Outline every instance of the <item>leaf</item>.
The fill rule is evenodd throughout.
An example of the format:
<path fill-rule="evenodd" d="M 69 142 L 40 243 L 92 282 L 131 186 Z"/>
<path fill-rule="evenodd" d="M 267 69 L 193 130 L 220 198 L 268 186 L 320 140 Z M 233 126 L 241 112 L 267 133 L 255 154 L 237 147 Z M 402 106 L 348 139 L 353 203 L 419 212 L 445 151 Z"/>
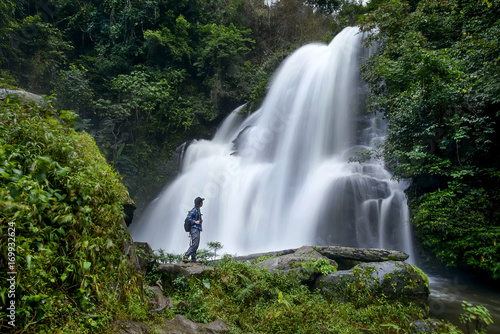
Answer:
<path fill-rule="evenodd" d="M 83 270 L 88 270 L 90 268 L 91 264 L 90 262 L 84 262 L 83 268 L 85 269 Z"/>

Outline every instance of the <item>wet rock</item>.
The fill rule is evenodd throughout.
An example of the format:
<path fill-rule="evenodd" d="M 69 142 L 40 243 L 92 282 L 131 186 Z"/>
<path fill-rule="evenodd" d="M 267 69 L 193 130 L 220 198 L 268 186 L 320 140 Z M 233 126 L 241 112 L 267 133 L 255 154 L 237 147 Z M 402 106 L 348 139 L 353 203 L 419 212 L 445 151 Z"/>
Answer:
<path fill-rule="evenodd" d="M 364 263 L 357 265 L 352 270 L 340 270 L 331 274 L 317 278 L 314 284 L 315 287 L 320 289 L 320 292 L 326 296 L 335 298 L 344 301 L 355 301 L 365 303 L 370 303 L 379 297 L 384 296 L 389 300 L 396 300 L 406 303 L 410 301 L 425 307 L 428 296 L 430 292 L 428 286 L 428 280 L 425 274 L 419 269 L 407 263 L 394 261 L 387 261 L 383 262 Z"/>
<path fill-rule="evenodd" d="M 179 276 L 181 275 L 187 278 L 193 277 L 203 277 L 207 272 L 215 270 L 214 268 L 197 263 L 177 263 L 173 264 L 162 264 L 155 270 L 159 273 L 164 273 L 171 274 L 175 276 Z"/>

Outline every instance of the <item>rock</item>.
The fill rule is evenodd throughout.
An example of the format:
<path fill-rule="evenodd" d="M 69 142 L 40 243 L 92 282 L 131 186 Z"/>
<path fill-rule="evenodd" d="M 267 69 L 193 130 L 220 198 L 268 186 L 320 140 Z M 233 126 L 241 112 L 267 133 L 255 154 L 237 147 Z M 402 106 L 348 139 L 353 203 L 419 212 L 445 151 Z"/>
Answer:
<path fill-rule="evenodd" d="M 43 98 L 39 95 L 20 90 L 6 89 L 0 89 L 0 99 L 4 99 L 9 95 L 15 95 L 19 97 L 22 101 L 27 102 L 40 102 Z"/>
<path fill-rule="evenodd" d="M 293 273 L 297 274 L 301 281 L 304 282 L 313 281 L 316 277 L 320 275 L 320 272 L 316 272 L 305 269 L 300 265 L 308 261 L 320 259 L 324 259 L 330 262 L 330 264 L 336 267 L 335 261 L 330 260 L 319 253 L 309 246 L 303 246 L 295 251 L 294 253 L 280 256 L 263 261 L 256 264 L 259 267 L 266 267 L 269 272 L 283 271 L 290 274 Z"/>
<path fill-rule="evenodd" d="M 298 249 L 288 249 L 286 250 L 277 251 L 262 253 L 258 253 L 249 255 L 234 257 L 233 260 L 237 262 L 245 262 L 247 261 L 252 263 L 259 258 L 265 256 L 280 256 L 285 255 L 292 254 Z"/>
<path fill-rule="evenodd" d="M 213 333 L 215 334 L 220 333 L 224 333 L 228 332 L 229 326 L 221 320 L 219 319 L 207 324 L 203 324 L 202 327 L 209 333 Z"/>
<path fill-rule="evenodd" d="M 335 246 L 313 246 L 314 250 L 326 257 L 334 261 L 338 264 L 340 269 L 351 269 L 357 264 L 364 262 L 400 261 L 408 259 L 409 255 L 403 252 L 394 250 L 370 248 L 359 248 Z M 233 260 L 239 262 L 244 262 L 248 261 L 253 263 L 257 258 L 264 256 L 279 256 L 292 254 L 298 250 L 296 249 L 287 249 L 284 250 L 234 257 Z M 218 261 L 214 261 L 215 264 Z"/>
<path fill-rule="evenodd" d="M 149 264 L 151 261 L 151 257 L 153 253 L 151 246 L 148 243 L 144 242 L 134 242 L 134 245 L 136 250 L 135 252 L 137 257 L 138 267 L 138 272 L 144 275 L 146 274 Z"/>
<path fill-rule="evenodd" d="M 175 276 L 181 275 L 187 278 L 189 278 L 193 276 L 198 277 L 203 277 L 207 272 L 215 270 L 213 269 L 215 268 L 196 263 L 177 263 L 173 264 L 162 264 L 157 267 L 156 272 L 163 273 L 172 274 Z"/>
<path fill-rule="evenodd" d="M 366 304 L 370 303 L 375 299 L 383 295 L 389 300 L 396 300 L 406 303 L 411 301 L 417 304 L 425 307 L 429 291 L 429 283 L 426 275 L 419 269 L 409 264 L 403 262 L 389 261 L 381 262 L 365 263 L 357 265 L 352 270 L 341 270 L 326 276 L 321 276 L 316 279 L 314 286 L 320 289 L 321 293 L 326 296 L 338 299 L 342 301 L 348 301 L 360 304 Z"/>
<path fill-rule="evenodd" d="M 321 246 L 313 248 L 323 255 L 336 261 L 341 260 L 348 260 L 364 262 L 400 261 L 405 261 L 410 256 L 403 252 L 394 250 L 371 248 L 359 248 L 335 246 Z"/>
<path fill-rule="evenodd" d="M 428 319 L 424 320 L 418 320 L 411 323 L 409 327 L 410 327 L 410 333 L 413 334 L 426 334 L 439 333 L 444 331 L 442 330 L 446 328 L 446 326 L 441 321 L 433 319 Z"/>
<path fill-rule="evenodd" d="M 138 259 L 136 253 L 136 249 L 135 247 L 132 239 L 128 238 L 125 243 L 124 248 L 124 252 L 123 252 L 128 261 L 128 266 L 130 269 L 134 269 L 137 271 L 141 270 L 140 269 Z"/>
<path fill-rule="evenodd" d="M 207 324 L 198 324 L 186 318 L 181 315 L 177 315 L 175 319 L 166 322 L 162 328 L 157 328 L 156 331 L 159 334 L 194 334 L 209 333 L 216 334 L 225 333 L 228 331 L 228 327 L 225 323 L 220 320 L 215 321 Z"/>
<path fill-rule="evenodd" d="M 149 300 L 149 304 L 151 309 L 150 312 L 153 313 L 159 312 L 163 310 L 168 307 L 169 308 L 174 308 L 172 296 L 167 298 L 164 295 L 162 290 L 157 286 L 150 287 L 145 285 L 145 289 L 150 290 L 154 292 L 154 297 Z"/>
<path fill-rule="evenodd" d="M 197 334 L 200 332 L 201 328 L 199 325 L 181 315 L 177 315 L 173 320 L 167 321 L 161 332 L 159 329 L 157 333 L 174 334 Z"/>
<path fill-rule="evenodd" d="M 123 321 L 117 320 L 112 323 L 112 327 L 114 327 L 114 328 L 113 332 L 121 334 L 145 334 L 150 333 L 150 326 L 148 326 L 142 323 L 130 321 Z"/>

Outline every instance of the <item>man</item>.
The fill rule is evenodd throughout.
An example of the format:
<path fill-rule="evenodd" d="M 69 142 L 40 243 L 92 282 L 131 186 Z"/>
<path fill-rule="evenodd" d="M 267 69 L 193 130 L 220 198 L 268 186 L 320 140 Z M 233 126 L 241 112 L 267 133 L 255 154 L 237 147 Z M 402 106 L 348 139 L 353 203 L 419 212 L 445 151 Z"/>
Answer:
<path fill-rule="evenodd" d="M 188 214 L 187 219 L 191 224 L 190 234 L 191 244 L 183 258 L 183 262 L 188 263 L 191 256 L 191 262 L 196 263 L 196 253 L 199 246 L 200 238 L 200 233 L 202 230 L 202 215 L 200 209 L 203 205 L 204 198 L 197 197 L 194 201 L 195 206 Z"/>

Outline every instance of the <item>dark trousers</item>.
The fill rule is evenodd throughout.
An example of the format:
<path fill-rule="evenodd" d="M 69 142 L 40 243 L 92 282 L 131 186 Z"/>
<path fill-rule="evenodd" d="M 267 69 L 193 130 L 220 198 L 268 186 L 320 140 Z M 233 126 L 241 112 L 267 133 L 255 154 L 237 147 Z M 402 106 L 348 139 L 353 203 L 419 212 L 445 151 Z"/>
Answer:
<path fill-rule="evenodd" d="M 191 261 L 196 261 L 196 253 L 199 246 L 200 238 L 200 230 L 197 229 L 193 227 L 190 231 L 191 243 L 191 244 L 185 255 L 187 257 L 191 256 Z"/>

